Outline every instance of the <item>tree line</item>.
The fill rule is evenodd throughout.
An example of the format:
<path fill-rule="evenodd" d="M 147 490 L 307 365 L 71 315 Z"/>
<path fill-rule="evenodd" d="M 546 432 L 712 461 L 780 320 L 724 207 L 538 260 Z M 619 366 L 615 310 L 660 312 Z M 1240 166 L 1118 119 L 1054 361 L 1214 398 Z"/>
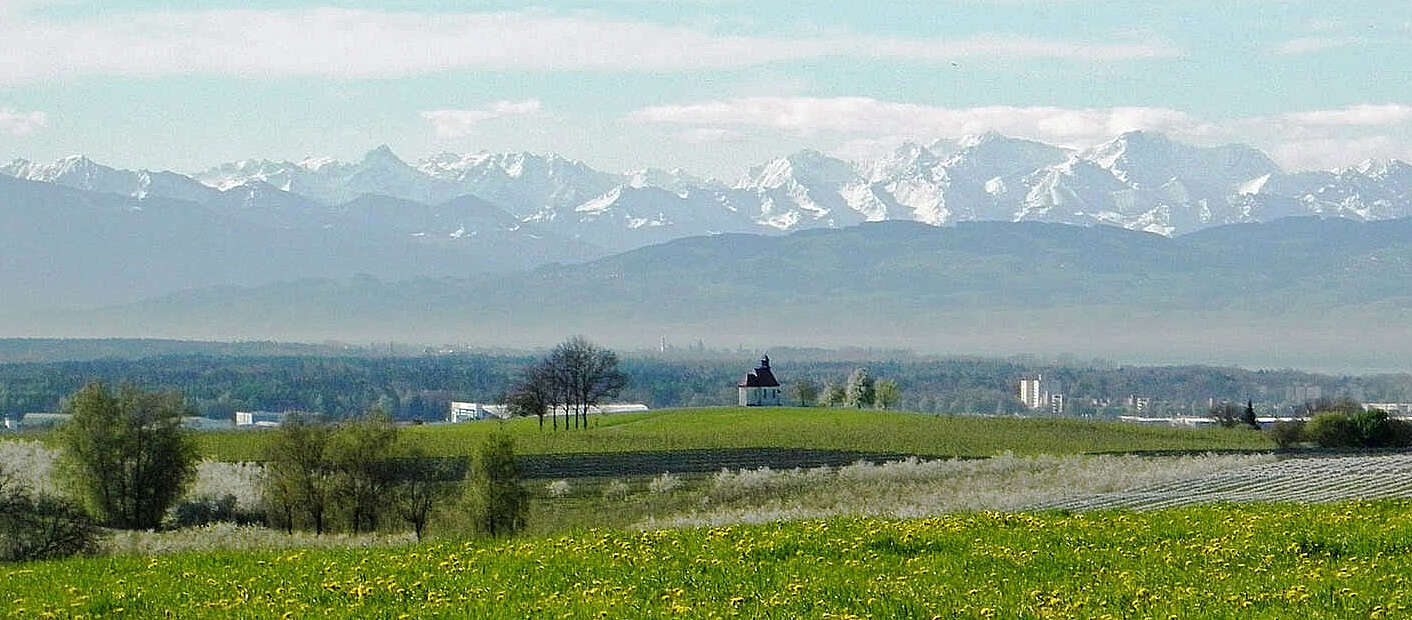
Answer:
<path fill-rule="evenodd" d="M 892 409 L 902 400 L 902 390 L 898 382 L 892 379 L 875 380 L 867 369 L 861 367 L 854 370 L 843 383 L 819 383 L 807 377 L 791 382 L 788 389 L 795 403 L 802 407 L 818 406 Z"/>
<path fill-rule="evenodd" d="M 263 514 L 247 515 L 242 519 L 288 530 L 308 530 L 320 535 L 334 531 L 373 532 L 400 520 L 421 538 L 435 510 L 460 512 L 475 530 L 489 535 L 508 535 L 524 527 L 529 505 L 509 436 L 494 432 L 468 457 L 471 463 L 460 486 L 443 484 L 442 461 L 427 458 L 416 445 L 401 440 L 391 417 L 375 408 L 359 416 L 328 424 L 296 415 L 274 432 L 267 444 L 262 493 Z M 14 473 L 0 469 L 0 562 L 62 557 L 94 550 L 105 529 L 155 530 L 171 522 L 174 506 L 195 478 L 198 456 L 193 437 L 182 426 L 182 418 L 192 413 L 179 393 L 148 392 L 126 383 L 116 389 L 92 381 L 67 400 L 68 421 L 55 433 L 60 453 L 55 480 L 64 493 L 57 495 L 40 494 L 17 483 Z M 175 525 L 193 525 L 205 520 L 242 520 L 231 505 L 189 507 L 175 513 Z"/>
<path fill-rule="evenodd" d="M 0 364 L 0 415 L 61 411 L 64 400 L 92 379 L 114 384 L 124 381 L 161 391 L 181 391 L 197 415 L 228 420 L 235 411 L 301 411 L 336 419 L 354 417 L 378 406 L 398 420 L 444 420 L 450 400 L 493 402 L 512 392 L 524 368 L 541 360 L 531 355 L 460 354 L 393 358 L 309 356 L 162 356 L 142 359 L 52 363 Z M 1284 401 L 1288 386 L 1311 384 L 1329 396 L 1345 395 L 1368 402 L 1412 402 L 1412 375 L 1327 376 L 1295 371 L 1258 371 L 1197 366 L 1167 367 L 1120 367 L 1038 364 L 1022 360 L 913 358 L 866 363 L 870 374 L 895 380 L 903 392 L 893 408 L 938 413 L 1012 413 L 1024 410 L 1016 395 L 1016 381 L 1030 371 L 1062 382 L 1075 413 L 1101 415 L 1106 412 L 1086 404 L 1089 399 L 1121 400 L 1130 394 L 1205 406 L 1207 399 L 1253 400 L 1262 406 Z M 735 401 L 735 385 L 754 353 L 731 358 L 668 359 L 647 355 L 620 356 L 619 369 L 630 379 L 617 398 L 657 408 L 716 405 Z M 845 388 L 858 362 L 803 357 L 778 359 L 786 389 L 800 381 L 812 382 L 823 394 L 831 384 Z"/>

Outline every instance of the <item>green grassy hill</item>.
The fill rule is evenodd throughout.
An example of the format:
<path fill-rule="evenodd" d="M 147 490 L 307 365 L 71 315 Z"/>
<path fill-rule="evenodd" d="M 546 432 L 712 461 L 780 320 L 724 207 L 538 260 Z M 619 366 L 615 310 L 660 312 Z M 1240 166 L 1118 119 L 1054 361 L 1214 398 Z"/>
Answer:
<path fill-rule="evenodd" d="M 405 428 L 402 434 L 434 456 L 466 456 L 487 433 L 502 427 L 514 436 L 518 452 L 525 454 L 662 451 L 719 448 L 799 448 L 899 453 L 933 456 L 991 456 L 1008 450 L 1020 455 L 1107 452 L 1269 449 L 1274 446 L 1263 434 L 1241 429 L 1181 429 L 1073 419 L 952 417 L 866 410 L 806 408 L 716 408 L 663 410 L 646 413 L 591 417 L 587 430 L 540 430 L 536 419 L 518 419 L 504 423 L 482 422 Z M 259 460 L 268 432 L 213 432 L 199 435 L 203 456 L 226 461 Z"/>

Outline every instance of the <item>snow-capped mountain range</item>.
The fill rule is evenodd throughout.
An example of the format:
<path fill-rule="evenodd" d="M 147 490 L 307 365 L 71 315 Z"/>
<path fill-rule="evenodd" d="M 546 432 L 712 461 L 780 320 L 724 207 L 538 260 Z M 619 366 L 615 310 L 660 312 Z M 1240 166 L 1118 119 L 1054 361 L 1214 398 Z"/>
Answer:
<path fill-rule="evenodd" d="M 515 222 L 614 252 L 681 237 L 727 232 L 782 232 L 882 220 L 913 220 L 939 226 L 964 221 L 1042 221 L 1086 225 L 1112 225 L 1171 236 L 1222 224 L 1262 221 L 1293 215 L 1324 215 L 1366 220 L 1412 216 L 1412 165 L 1399 161 L 1373 162 L 1337 171 L 1284 172 L 1261 151 L 1243 145 L 1196 147 L 1150 132 L 1131 132 L 1089 149 L 1074 150 L 992 133 L 925 144 L 907 143 L 875 162 L 849 162 L 810 150 L 760 164 L 734 184 L 695 177 L 679 169 L 608 173 L 559 156 L 522 153 L 443 154 L 408 164 L 383 145 L 356 163 L 317 158 L 296 162 L 253 160 L 230 163 L 188 176 L 175 173 L 113 169 L 78 156 L 46 165 L 20 160 L 0 167 L 4 175 L 141 199 L 157 197 L 224 206 L 250 217 L 271 217 L 290 225 L 309 211 L 326 226 L 337 225 L 341 214 L 377 212 L 381 221 L 408 235 L 464 236 L 473 232 L 456 221 L 455 208 L 434 216 L 412 209 L 371 209 L 368 195 L 433 206 L 471 195 L 506 211 Z"/>

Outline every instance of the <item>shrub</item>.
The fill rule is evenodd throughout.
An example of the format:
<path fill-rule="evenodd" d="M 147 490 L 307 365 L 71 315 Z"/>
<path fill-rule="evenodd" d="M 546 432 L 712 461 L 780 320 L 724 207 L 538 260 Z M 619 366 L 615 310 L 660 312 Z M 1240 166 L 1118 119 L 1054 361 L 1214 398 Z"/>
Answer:
<path fill-rule="evenodd" d="M 651 480 L 648 486 L 649 491 L 655 494 L 668 494 L 680 488 L 682 483 L 680 478 L 672 475 L 668 472 L 660 475 Z"/>
<path fill-rule="evenodd" d="M 472 457 L 465 485 L 465 498 L 473 526 L 478 532 L 492 536 L 512 535 L 525 527 L 529 508 L 528 495 L 521 483 L 519 470 L 514 455 L 513 440 L 504 432 L 494 432 L 487 436 L 481 448 Z"/>
<path fill-rule="evenodd" d="M 1309 421 L 1305 428 L 1305 434 L 1306 438 L 1322 447 L 1331 448 L 1359 447 L 1360 443 L 1359 429 L 1348 414 L 1340 412 L 1324 412 L 1315 415 L 1313 419 Z"/>
<path fill-rule="evenodd" d="M 57 495 L 60 491 L 53 485 L 53 473 L 60 456 L 59 451 L 48 447 L 39 441 L 17 440 L 0 441 L 0 469 L 6 471 L 12 482 L 27 489 L 33 493 L 45 495 Z"/>
<path fill-rule="evenodd" d="M 0 561 L 11 562 L 58 558 L 96 550 L 100 531 L 89 516 L 77 505 L 64 499 L 46 495 L 34 495 L 0 468 Z"/>
<path fill-rule="evenodd" d="M 555 498 L 559 498 L 567 496 L 571 490 L 570 483 L 566 480 L 563 479 L 550 482 L 546 486 L 546 491 L 548 495 Z"/>
<path fill-rule="evenodd" d="M 1288 420 L 1275 423 L 1266 429 L 1267 435 L 1281 448 L 1288 448 L 1302 441 L 1305 435 L 1305 422 L 1301 420 Z"/>
<path fill-rule="evenodd" d="M 1386 411 L 1370 409 L 1365 411 L 1329 411 L 1317 414 L 1306 428 L 1306 438 L 1323 447 L 1336 448 L 1358 447 L 1369 448 L 1412 445 L 1412 430 L 1406 422 L 1390 419 Z"/>
<path fill-rule="evenodd" d="M 1395 419 L 1388 420 L 1388 446 L 1402 448 L 1412 446 L 1412 423 L 1407 420 Z"/>
<path fill-rule="evenodd" d="M 1350 418 L 1353 425 L 1357 432 L 1359 445 L 1365 447 L 1383 447 L 1391 444 L 1392 432 L 1388 415 L 1385 411 L 1378 409 L 1371 409 L 1352 414 Z"/>
<path fill-rule="evenodd" d="M 210 500 L 231 496 L 235 499 L 235 509 L 247 512 L 263 510 L 265 505 L 261 494 L 266 472 L 262 464 L 253 462 L 233 463 L 205 460 L 198 464 L 196 476 L 184 499 L 204 498 Z"/>
<path fill-rule="evenodd" d="M 605 498 L 618 500 L 625 499 L 630 491 L 629 486 L 624 482 L 620 480 L 612 480 L 603 488 L 603 495 Z"/>
<path fill-rule="evenodd" d="M 168 518 L 168 525 L 179 528 L 202 526 L 214 523 L 232 523 L 242 525 L 262 524 L 266 519 L 261 512 L 240 509 L 237 496 L 228 494 L 218 498 L 209 496 L 186 499 L 178 503 L 172 510 Z"/>

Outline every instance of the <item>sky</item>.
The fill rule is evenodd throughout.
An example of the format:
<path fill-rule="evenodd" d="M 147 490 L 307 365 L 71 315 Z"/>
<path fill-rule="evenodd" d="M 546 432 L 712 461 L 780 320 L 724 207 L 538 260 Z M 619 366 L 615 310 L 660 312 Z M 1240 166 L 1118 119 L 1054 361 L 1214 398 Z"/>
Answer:
<path fill-rule="evenodd" d="M 1247 143 L 1265 150 L 1287 169 L 1334 168 L 1373 158 L 1412 159 L 1412 4 L 1405 0 L 1305 1 L 898 0 L 893 2 L 730 0 L 619 0 L 542 2 L 365 0 L 316 3 L 275 0 L 0 0 L 0 157 L 47 161 L 78 153 L 118 167 L 195 171 L 242 158 L 297 160 L 316 155 L 355 160 L 382 143 L 410 161 L 441 152 L 515 151 L 556 152 L 610 171 L 672 166 L 731 180 L 762 161 L 808 147 L 858 161 L 883 154 L 905 140 L 928 141 L 990 131 L 1082 148 L 1134 129 L 1153 129 L 1196 144 Z"/>

